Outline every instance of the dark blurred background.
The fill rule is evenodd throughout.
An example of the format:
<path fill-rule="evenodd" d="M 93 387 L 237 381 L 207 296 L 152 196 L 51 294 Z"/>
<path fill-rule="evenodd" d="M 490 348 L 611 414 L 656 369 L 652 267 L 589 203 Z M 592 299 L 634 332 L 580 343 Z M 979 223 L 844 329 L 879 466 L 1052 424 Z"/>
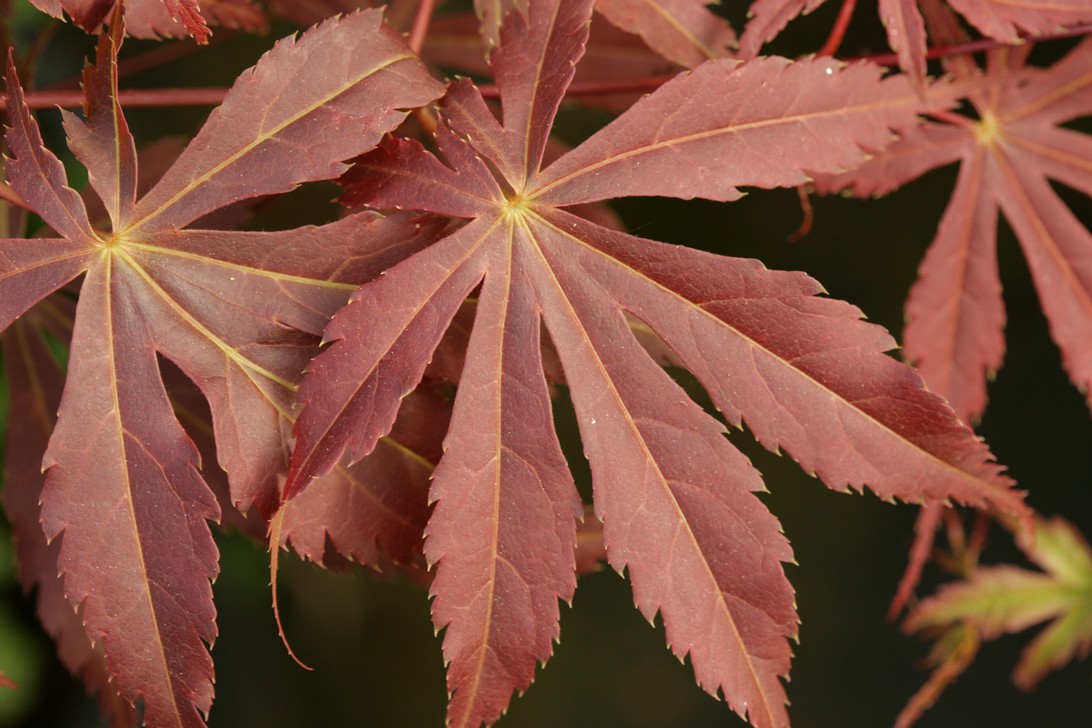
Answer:
<path fill-rule="evenodd" d="M 286 628 L 295 650 L 316 669 L 307 673 L 293 663 L 278 639 L 271 612 L 267 553 L 237 533 L 219 536 L 222 574 L 214 586 L 220 635 L 212 651 L 218 675 L 210 726 L 441 726 L 446 699 L 439 638 L 434 637 L 426 591 L 395 577 L 378 579 L 361 569 L 335 574 L 286 556 L 280 580 Z M 730 439 L 749 454 L 764 474 L 770 493 L 761 497 L 782 522 L 799 562 L 786 568 L 796 592 L 802 624 L 788 691 L 794 725 L 812 728 L 889 725 L 927 675 L 919 666 L 929 645 L 903 635 L 884 615 L 907 558 L 916 508 L 882 503 L 871 495 L 838 495 L 736 431 Z M 812 232 L 796 243 L 786 242 L 801 223 L 801 203 L 793 190 L 754 191 L 736 204 L 626 199 L 615 206 L 632 232 L 645 237 L 763 261 L 770 268 L 804 270 L 822 282 L 831 296 L 847 300 L 899 336 L 904 300 L 954 184 L 955 169 L 936 170 L 881 201 L 815 198 Z M 661 626 L 650 627 L 633 606 L 628 583 L 610 570 L 582 576 L 572 608 L 562 607 L 562 642 L 527 694 L 514 700 L 502 727 L 640 727 L 744 725 L 725 706 L 703 693 L 667 650 Z M 999 251 L 1008 314 L 1006 363 L 990 388 L 991 404 L 978 429 L 1042 514 L 1064 516 L 1092 534 L 1092 421 L 1081 394 L 1066 381 L 1017 243 L 1002 223 Z M 1031 632 L 986 643 L 972 668 L 953 685 L 919 724 L 924 728 L 979 726 L 1088 726 L 1092 717 L 1092 664 L 1079 662 L 1051 675 L 1030 695 L 1016 690 L 1008 678 Z M 58 663 L 17 586 L 4 523 L 0 546 L 0 668 L 20 683 L 18 691 L 0 690 L 0 726 L 101 726 L 94 704 Z M 125 82 L 131 86 L 227 85 L 270 41 L 221 33 L 231 40 Z M 92 42 L 67 26 L 48 45 L 37 81 L 42 85 L 75 75 Z M 151 139 L 167 132 L 191 133 L 208 109 L 133 110 L 129 121 L 139 139 Z M 254 225 L 280 227 L 324 219 L 332 188 L 318 186 L 292 194 L 305 205 L 278 204 Z M 819 48 L 838 8 L 832 4 L 795 23 L 774 49 L 791 54 Z M 885 48 L 873 3 L 861 3 L 842 52 L 846 56 Z M 12 33 L 21 49 L 46 29 L 45 16 L 19 4 Z M 607 117 L 569 105 L 558 124 L 573 142 Z M 1004 532 L 994 530 L 985 562 L 1020 559 Z M 48 144 L 60 151 L 64 143 L 54 111 L 42 114 Z M 1061 190 L 1086 225 L 1092 224 L 1092 202 Z M 933 566 L 918 594 L 927 594 L 943 579 Z M 1062 41 L 1042 50 L 1044 61 L 1071 46 Z M 563 429 L 572 425 L 562 396 L 557 404 Z M 153 44 L 127 42 L 126 53 L 137 54 Z M 312 219 L 299 221 L 290 211 L 302 208 Z M 739 27 L 743 8 L 727 9 Z M 291 31 L 279 25 L 272 38 Z"/>

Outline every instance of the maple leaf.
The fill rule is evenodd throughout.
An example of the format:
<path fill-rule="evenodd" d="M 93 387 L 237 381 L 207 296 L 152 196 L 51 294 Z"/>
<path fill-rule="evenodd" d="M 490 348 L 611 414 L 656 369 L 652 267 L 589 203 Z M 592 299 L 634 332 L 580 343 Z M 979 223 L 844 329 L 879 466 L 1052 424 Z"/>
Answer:
<path fill-rule="evenodd" d="M 1013 681 L 1024 690 L 1032 689 L 1050 670 L 1062 667 L 1078 655 L 1087 656 L 1092 649 L 1092 548 L 1071 524 L 1059 518 L 1049 520 L 1035 519 L 1035 539 L 1024 546 L 1028 558 L 1043 570 L 1037 571 L 1006 565 L 978 568 L 964 581 L 944 586 L 936 595 L 921 602 L 908 615 L 903 627 L 909 632 L 945 631 L 937 647 L 948 647 L 949 636 L 969 632 L 979 639 L 994 639 L 1003 634 L 1019 632 L 1042 622 L 1050 622 L 1026 648 L 1013 674 Z M 958 662 L 960 671 L 970 664 L 969 656 Z M 974 639 L 970 657 L 976 652 L 977 643 Z M 913 702 L 914 718 L 920 710 Z"/>
<path fill-rule="evenodd" d="M 889 47 L 897 53 L 899 65 L 910 77 L 916 88 L 924 89 L 926 84 L 926 57 L 927 43 L 925 22 L 916 0 L 879 0 L 878 7 L 880 18 L 886 29 Z"/>
<path fill-rule="evenodd" d="M 906 304 L 905 358 L 917 367 L 933 390 L 948 398 L 959 415 L 968 421 L 980 416 L 987 404 L 987 377 L 1001 367 L 1004 350 L 1003 329 L 1005 318 L 996 258 L 997 216 L 1003 213 L 1021 244 L 1054 338 L 1070 378 L 1092 404 L 1092 235 L 1054 192 L 1048 179 L 1054 179 L 1087 195 L 1092 195 L 1088 172 L 1092 157 L 1088 135 L 1059 126 L 1065 122 L 1092 113 L 1092 41 L 1086 39 L 1050 69 L 1026 67 L 1023 52 L 1001 49 L 992 53 L 984 86 L 969 97 L 979 119 L 949 116 L 947 122 L 933 122 L 906 132 L 901 140 L 854 172 L 818 181 L 820 191 L 847 189 L 860 196 L 884 194 L 932 169 L 958 161 L 962 164 L 953 194 Z"/>
<path fill-rule="evenodd" d="M 153 188 L 138 201 L 134 143 L 117 101 L 116 49 L 123 33 L 120 24 L 100 40 L 96 65 L 85 74 L 86 119 L 64 115 L 71 146 L 110 216 L 113 233 L 93 229 L 80 197 L 67 186 L 61 163 L 44 147 L 10 62 L 7 77 L 11 187 L 61 237 L 3 241 L 0 322 L 4 327 L 44 296 L 83 273 L 64 394 L 46 454 L 41 519 L 47 539 L 63 536 L 57 558 L 68 600 L 81 608 L 88 636 L 103 649 L 109 675 L 126 701 L 143 700 L 147 725 L 199 726 L 212 701 L 212 664 L 205 646 L 216 636 L 210 581 L 217 573 L 217 553 L 206 521 L 219 519 L 219 506 L 198 473 L 198 453 L 173 414 L 159 371 L 157 353 L 174 362 L 201 388 L 212 409 L 220 462 L 231 478 L 232 499 L 243 511 L 255 503 L 267 516 L 278 501 L 278 474 L 287 464 L 283 436 L 290 428 L 294 382 L 328 316 L 355 286 L 429 241 L 434 227 L 408 216 L 355 215 L 323 227 L 256 233 L 185 229 L 186 225 L 225 205 L 339 175 L 346 159 L 369 149 L 412 108 L 436 98 L 440 90 L 399 36 L 383 27 L 381 12 L 369 11 L 326 22 L 297 38 L 284 39 L 241 77 L 192 142 Z"/>
<path fill-rule="evenodd" d="M 638 607 L 649 620 L 661 612 L 670 646 L 680 658 L 690 655 L 699 684 L 759 726 L 787 725 L 783 685 L 797 624 L 792 591 L 780 565 L 792 555 L 775 519 L 752 493 L 763 488 L 759 474 L 724 437 L 724 426 L 694 403 L 637 341 L 628 315 L 650 328 L 701 382 L 731 425 L 747 424 L 764 446 L 783 449 L 836 490 L 865 485 L 885 498 L 956 500 L 1027 513 L 985 448 L 911 369 L 882 354 L 894 342 L 847 303 L 819 298 L 820 286 L 803 274 L 768 271 L 756 261 L 727 258 L 645 240 L 578 218 L 562 208 L 628 194 L 737 199 L 740 185 L 770 187 L 800 184 L 816 171 L 850 168 L 890 140 L 890 130 L 914 125 L 920 101 L 904 78 L 881 79 L 879 68 L 820 60 L 710 61 L 666 84 L 576 148 L 540 170 L 550 128 L 588 37 L 592 2 L 531 1 L 526 14 L 509 13 L 491 59 L 504 121 L 498 121 L 469 80 L 453 83 L 441 104 L 435 156 L 416 141 L 390 139 L 343 176 L 344 201 L 381 208 L 421 209 L 469 221 L 360 289 L 325 329 L 329 347 L 310 364 L 301 385 L 296 447 L 284 495 L 289 505 L 313 477 L 374 450 L 469 294 L 480 287 L 443 456 L 433 478 L 424 556 L 435 565 L 433 621 L 443 629 L 452 725 L 491 723 L 505 710 L 513 690 L 525 690 L 558 634 L 558 599 L 570 599 L 575 588 L 573 548 L 582 507 L 554 430 L 542 352 L 543 323 L 560 359 L 592 470 L 595 507 L 611 566 L 629 571 Z"/>
<path fill-rule="evenodd" d="M 1005 313 L 996 256 L 998 213 L 1003 213 L 1019 239 L 1068 375 L 1092 405 L 1089 383 L 1092 370 L 1092 271 L 1087 262 L 1092 245 L 1092 236 L 1051 188 L 1048 177 L 1091 195 L 1087 172 L 1092 155 L 1088 149 L 1088 136 L 1059 126 L 1069 120 L 1092 113 L 1092 77 L 1088 39 L 1050 70 L 1026 66 L 1028 47 L 991 52 L 985 79 L 977 80 L 978 70 L 969 56 L 949 59 L 945 65 L 972 88 L 969 99 L 979 119 L 955 116 L 906 131 L 902 139 L 853 173 L 817 179 L 816 188 L 823 193 L 845 189 L 861 196 L 886 194 L 926 172 L 959 160 L 961 164 L 956 186 L 905 306 L 904 358 L 917 367 L 931 388 L 947 398 L 961 419 L 972 422 L 983 413 L 988 403 L 987 382 L 1003 363 Z M 933 503 L 920 514 L 910 561 L 892 605 L 892 615 L 900 610 L 910 596 L 926 562 L 942 507 Z M 929 20 L 945 36 L 956 37 L 956 20 L 950 13 L 934 12 Z"/>
<path fill-rule="evenodd" d="M 266 33 L 269 29 L 269 22 L 261 8 L 249 0 L 206 0 L 199 4 L 194 0 L 126 0 L 123 4 L 117 0 L 30 0 L 38 9 L 56 18 L 63 18 L 66 13 L 73 23 L 89 32 L 98 32 L 114 13 L 122 9 L 127 33 L 133 37 L 148 39 L 171 38 L 191 36 L 199 43 L 206 44 L 211 34 L 210 24 L 231 28 L 240 28 L 249 32 Z"/>

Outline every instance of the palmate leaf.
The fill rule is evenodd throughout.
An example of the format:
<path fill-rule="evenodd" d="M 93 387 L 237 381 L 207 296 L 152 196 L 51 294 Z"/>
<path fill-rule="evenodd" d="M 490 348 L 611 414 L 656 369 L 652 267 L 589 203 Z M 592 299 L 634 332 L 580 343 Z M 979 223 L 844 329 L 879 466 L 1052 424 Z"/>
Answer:
<path fill-rule="evenodd" d="M 958 500 L 1024 514 L 1026 509 L 984 447 L 912 370 L 881 353 L 894 342 L 850 305 L 817 297 L 822 288 L 803 274 L 768 271 L 755 261 L 726 258 L 637 238 L 576 217 L 562 208 L 622 195 L 652 194 L 733 200 L 740 185 L 795 185 L 815 172 L 849 167 L 889 140 L 890 130 L 914 125 L 921 101 L 906 79 L 882 79 L 874 67 L 821 61 L 711 61 L 663 86 L 588 140 L 540 171 L 547 135 L 588 36 L 592 2 L 532 1 L 526 14 L 510 13 L 491 61 L 503 106 L 499 122 L 470 81 L 453 83 L 441 105 L 435 156 L 415 141 L 389 140 L 343 177 L 346 201 L 381 208 L 421 209 L 468 220 L 461 228 L 360 288 L 324 332 L 330 346 L 310 364 L 302 383 L 293 462 L 284 493 L 290 505 L 312 477 L 368 455 L 392 426 L 404 396 L 417 386 L 446 330 L 476 288 L 477 305 L 444 452 L 433 480 L 425 555 L 435 566 L 433 618 L 444 637 L 452 725 L 491 723 L 506 709 L 512 691 L 526 689 L 558 634 L 558 601 L 573 595 L 575 522 L 582 509 L 555 435 L 539 344 L 543 323 L 560 359 L 592 470 L 595 507 L 612 567 L 628 570 L 639 609 L 650 619 L 662 613 L 669 644 L 680 658 L 690 654 L 698 682 L 760 727 L 788 724 L 781 678 L 788 673 L 796 621 L 792 590 L 781 568 L 792 554 L 776 520 L 751 493 L 763 489 L 759 475 L 723 435 L 725 427 L 694 404 L 638 342 L 629 317 L 650 328 L 703 384 L 730 424 L 746 422 L 765 446 L 784 449 L 833 488 L 868 487 L 885 498 Z"/>
<path fill-rule="evenodd" d="M 1015 44 L 1020 42 L 1019 31 L 1033 34 L 1050 33 L 1060 28 L 1092 20 L 1092 7 L 1084 0 L 1022 0 L 1018 2 L 1009 2 L 1005 0 L 946 0 L 948 4 L 985 35 L 1006 43 Z"/>
<path fill-rule="evenodd" d="M 959 416 L 970 421 L 985 410 L 987 377 L 1001 366 L 1004 349 L 1002 329 L 1005 319 L 995 252 L 998 211 L 1003 214 L 1015 232 L 1026 257 L 1053 336 L 1062 351 L 1063 363 L 1072 382 L 1092 401 L 1092 234 L 1063 203 L 1047 181 L 1053 179 L 1091 196 L 1092 137 L 1059 125 L 1092 112 L 1092 43 L 1086 40 L 1050 69 L 1028 68 L 1017 51 L 999 50 L 992 54 L 985 87 L 969 97 L 980 119 L 956 124 L 931 123 L 915 130 L 855 172 L 820 180 L 819 190 L 849 189 L 856 195 L 883 194 L 934 168 L 960 160 L 960 172 L 953 195 L 906 305 L 905 358 L 919 368 L 931 388 L 950 399 Z"/>
<path fill-rule="evenodd" d="M 116 101 L 116 49 L 122 29 L 101 38 L 96 66 L 86 75 L 87 120 L 66 114 L 65 127 L 114 226 L 111 234 L 92 229 L 80 198 L 67 186 L 60 161 L 44 148 L 11 66 L 8 73 L 12 188 L 63 238 L 3 241 L 0 317 L 5 326 L 45 295 L 83 272 L 68 372 L 57 424 L 45 456 L 46 479 L 40 516 L 47 539 L 62 537 L 57 558 L 68 600 L 81 609 L 88 636 L 105 652 L 107 673 L 126 701 L 142 700 L 149 725 L 199 726 L 212 701 L 212 664 L 205 646 L 216 636 L 210 582 L 217 572 L 217 554 L 206 520 L 219 518 L 219 506 L 198 472 L 198 453 L 173 414 L 160 374 L 157 353 L 172 361 L 203 390 L 213 413 L 220 463 L 230 476 L 232 500 L 244 511 L 255 505 L 267 518 L 279 502 L 278 477 L 288 462 L 283 437 L 291 427 L 293 384 L 329 314 L 344 302 L 351 289 L 428 242 L 437 225 L 408 216 L 356 215 L 323 227 L 265 233 L 182 229 L 186 224 L 230 203 L 341 174 L 344 160 L 365 151 L 406 116 L 404 110 L 435 99 L 440 89 L 396 34 L 383 28 L 378 10 L 326 22 L 297 39 L 283 40 L 238 81 L 198 136 L 148 194 L 137 201 L 134 144 Z M 353 132 L 328 134 L 330 127 Z"/>

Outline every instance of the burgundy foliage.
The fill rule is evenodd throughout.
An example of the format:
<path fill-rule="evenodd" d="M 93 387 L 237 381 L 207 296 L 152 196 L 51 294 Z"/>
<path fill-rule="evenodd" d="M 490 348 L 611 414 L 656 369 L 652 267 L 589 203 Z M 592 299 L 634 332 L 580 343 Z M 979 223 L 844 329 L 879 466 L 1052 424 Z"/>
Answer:
<path fill-rule="evenodd" d="M 987 378 L 1002 365 L 1004 316 L 995 252 L 999 213 L 1018 235 L 1071 381 L 1087 393 L 1092 385 L 1092 236 L 1050 185 L 1052 180 L 1092 197 L 1090 137 L 1063 125 L 1092 112 L 1092 42 L 1085 40 L 1049 69 L 1030 65 L 1025 48 L 999 45 L 1092 20 L 1087 2 L 949 2 L 974 28 L 998 43 L 981 71 L 962 54 L 944 61 L 942 79 L 927 76 L 928 44 L 968 38 L 940 0 L 879 1 L 901 74 L 865 61 L 760 56 L 761 47 L 822 0 L 756 0 L 741 34 L 702 0 L 478 0 L 475 14 L 430 19 L 432 3 L 353 11 L 356 2 L 275 3 L 280 14 L 303 21 L 349 10 L 277 43 L 238 80 L 187 145 L 164 140 L 138 151 L 119 99 L 119 49 L 125 36 L 209 38 L 213 24 L 262 32 L 269 20 L 250 0 L 34 1 L 40 9 L 102 35 L 83 77 L 83 114 L 62 113 L 71 156 L 86 168 L 90 191 L 73 190 L 60 157 L 46 146 L 8 53 L 6 204 L 19 204 L 46 224 L 37 237 L 21 237 L 21 213 L 0 240 L 0 327 L 14 416 L 8 432 L 4 495 L 25 590 L 36 590 L 38 614 L 66 666 L 96 693 L 112 725 L 203 726 L 213 704 L 216 552 L 209 520 L 269 540 L 274 565 L 282 547 L 322 564 L 394 565 L 430 587 L 433 625 L 443 634 L 451 726 L 493 724 L 531 683 L 561 634 L 559 601 L 572 602 L 579 575 L 605 562 L 631 580 L 636 606 L 650 622 L 661 616 L 670 650 L 690 662 L 698 684 L 756 727 L 789 726 L 787 681 L 799 619 L 784 565 L 795 557 L 778 520 L 758 497 L 764 479 L 725 434 L 743 425 L 764 448 L 787 454 L 829 488 L 926 505 L 901 606 L 926 560 L 943 504 L 977 507 L 1004 522 L 1043 573 L 1000 567 L 982 570 L 915 609 L 908 626 L 961 629 L 963 646 L 1032 624 L 1018 606 L 985 622 L 974 606 L 1010 583 L 1056 599 L 1037 613 L 1056 620 L 1017 669 L 1025 685 L 1090 648 L 1077 607 L 1055 595 L 1092 578 L 1087 544 L 1071 525 L 1040 520 L 969 425 L 987 406 Z M 909 299 L 903 364 L 889 355 L 895 339 L 807 275 L 633 236 L 603 203 L 640 195 L 733 202 L 749 188 L 803 187 L 878 196 L 934 168 L 959 161 L 959 180 Z M 336 180 L 349 213 L 325 224 L 269 232 L 238 229 L 254 206 L 309 183 Z M 616 115 L 571 147 L 551 137 L 562 102 L 591 88 L 613 91 L 589 100 Z M 554 408 L 569 398 L 592 475 L 590 503 L 581 498 L 555 426 Z M 703 409 L 666 369 L 687 369 L 716 409 Z M 483 78 L 440 82 L 421 59 Z M 919 696 L 905 715 L 915 717 L 929 701 Z"/>

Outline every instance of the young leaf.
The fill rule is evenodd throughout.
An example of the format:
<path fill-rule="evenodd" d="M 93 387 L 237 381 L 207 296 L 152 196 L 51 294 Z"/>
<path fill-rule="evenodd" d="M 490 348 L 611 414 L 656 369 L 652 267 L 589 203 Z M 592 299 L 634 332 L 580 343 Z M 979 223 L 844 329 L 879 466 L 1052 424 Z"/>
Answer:
<path fill-rule="evenodd" d="M 362 159 L 344 179 L 347 200 L 380 208 L 413 208 L 469 219 L 464 226 L 359 289 L 324 332 L 331 345 L 310 364 L 301 386 L 292 468 L 284 492 L 289 500 L 342 459 L 363 459 L 391 428 L 403 397 L 417 385 L 445 331 L 475 288 L 481 288 L 444 454 L 434 478 L 425 553 L 436 565 L 434 623 L 445 630 L 451 724 L 492 723 L 504 710 L 513 690 L 525 690 L 557 633 L 557 599 L 572 595 L 574 523 L 580 506 L 559 454 L 538 350 L 543 322 L 561 360 L 593 473 L 594 499 L 611 565 L 629 572 L 638 606 L 649 620 L 662 613 L 669 644 L 680 658 L 690 654 L 698 682 L 760 727 L 788 724 L 783 687 L 796 623 L 792 591 L 780 565 L 792 555 L 775 519 L 752 494 L 763 486 L 757 473 L 723 436 L 724 427 L 689 399 L 637 341 L 628 315 L 648 326 L 701 381 L 731 425 L 745 420 L 766 447 L 783 448 L 832 487 L 867 486 L 886 498 L 959 500 L 1027 514 L 981 443 L 909 368 L 882 354 L 894 342 L 850 305 L 816 297 L 822 288 L 802 274 L 772 272 L 757 263 L 685 250 L 606 229 L 560 209 L 617 195 L 658 194 L 732 200 L 741 185 L 796 185 L 813 172 L 849 167 L 888 142 L 891 130 L 913 125 L 922 104 L 906 80 L 882 80 L 874 67 L 819 61 L 708 62 L 661 88 L 585 142 L 539 171 L 546 137 L 587 38 L 591 3 L 532 0 L 526 14 L 509 13 L 491 62 L 502 96 L 503 122 L 497 119 L 468 80 L 452 84 L 441 106 L 435 156 L 417 142 L 392 140 Z"/>
<path fill-rule="evenodd" d="M 211 34 L 210 24 L 262 33 L 268 32 L 269 22 L 261 8 L 249 0 L 208 0 L 198 3 L 194 0 L 127 0 L 124 4 L 124 22 L 129 36 L 146 39 L 171 38 L 191 36 L 199 43 L 206 43 Z M 118 0 L 30 0 L 38 9 L 61 20 L 66 13 L 72 22 L 89 32 L 98 32 L 117 10 Z"/>
<path fill-rule="evenodd" d="M 1027 551 L 1028 557 L 1044 570 L 1040 572 L 1004 565 L 977 569 L 967 581 L 945 586 L 937 595 L 922 602 L 908 616 L 905 627 L 909 632 L 964 624 L 977 631 L 983 639 L 992 639 L 1004 634 L 1022 631 L 1043 621 L 1051 623 L 1028 645 L 1012 677 L 1020 688 L 1031 689 L 1051 670 L 1062 667 L 1078 655 L 1087 656 L 1092 647 L 1092 551 L 1087 542 L 1071 524 L 1058 518 L 1048 521 L 1036 520 L 1035 540 Z"/>
<path fill-rule="evenodd" d="M 935 122 L 908 133 L 898 142 L 853 173 L 822 180 L 817 186 L 824 191 L 847 188 L 860 195 L 884 193 L 933 168 L 956 161 L 962 164 L 953 196 L 906 305 L 905 358 L 919 368 L 931 388 L 950 399 L 960 417 L 970 420 L 980 415 L 986 406 L 986 379 L 1002 363 L 1004 314 L 995 253 L 997 213 L 1003 213 L 1020 241 L 1054 337 L 1071 380 L 1092 403 L 1092 261 L 1092 234 L 1063 203 L 1047 180 L 1054 179 L 1085 194 L 1092 195 L 1087 169 L 1092 162 L 1092 147 L 1088 135 L 1060 127 L 1062 123 L 1092 112 L 1092 42 L 1086 40 L 1049 70 L 1029 68 L 1005 49 L 993 52 L 984 87 L 970 97 L 980 119 L 951 124 Z"/>
<path fill-rule="evenodd" d="M 80 198 L 67 187 L 60 162 L 43 147 L 11 65 L 8 74 L 12 187 L 63 239 L 2 240 L 6 276 L 0 284 L 0 314 L 5 325 L 48 293 L 83 272 L 67 379 L 56 428 L 46 451 L 41 523 L 48 538 L 62 537 L 58 560 L 68 600 L 81 608 L 89 637 L 103 646 L 109 675 L 127 701 L 143 700 L 147 725 L 199 726 L 212 701 L 212 664 L 204 644 L 216 636 L 210 582 L 217 572 L 217 554 L 206 520 L 219 518 L 219 506 L 198 474 L 198 453 L 173 414 L 160 374 L 157 353 L 173 361 L 202 389 L 212 408 L 221 464 L 230 475 L 233 500 L 245 511 L 254 503 L 268 516 L 279 500 L 278 473 L 284 469 L 295 377 L 314 350 L 316 335 L 350 290 L 430 240 L 436 225 L 410 216 L 356 215 L 324 227 L 267 233 L 185 230 L 182 226 L 218 208 L 245 198 L 280 192 L 345 171 L 341 160 L 364 152 L 405 117 L 405 109 L 433 100 L 440 89 L 394 33 L 383 28 L 379 11 L 368 11 L 324 23 L 297 39 L 282 41 L 236 84 L 202 131 L 148 195 L 138 201 L 132 138 L 115 100 L 117 32 L 100 40 L 97 65 L 87 73 L 88 118 L 65 117 L 75 151 L 112 219 L 113 233 L 92 229 Z M 329 127 L 353 129 L 352 134 L 325 134 Z"/>

